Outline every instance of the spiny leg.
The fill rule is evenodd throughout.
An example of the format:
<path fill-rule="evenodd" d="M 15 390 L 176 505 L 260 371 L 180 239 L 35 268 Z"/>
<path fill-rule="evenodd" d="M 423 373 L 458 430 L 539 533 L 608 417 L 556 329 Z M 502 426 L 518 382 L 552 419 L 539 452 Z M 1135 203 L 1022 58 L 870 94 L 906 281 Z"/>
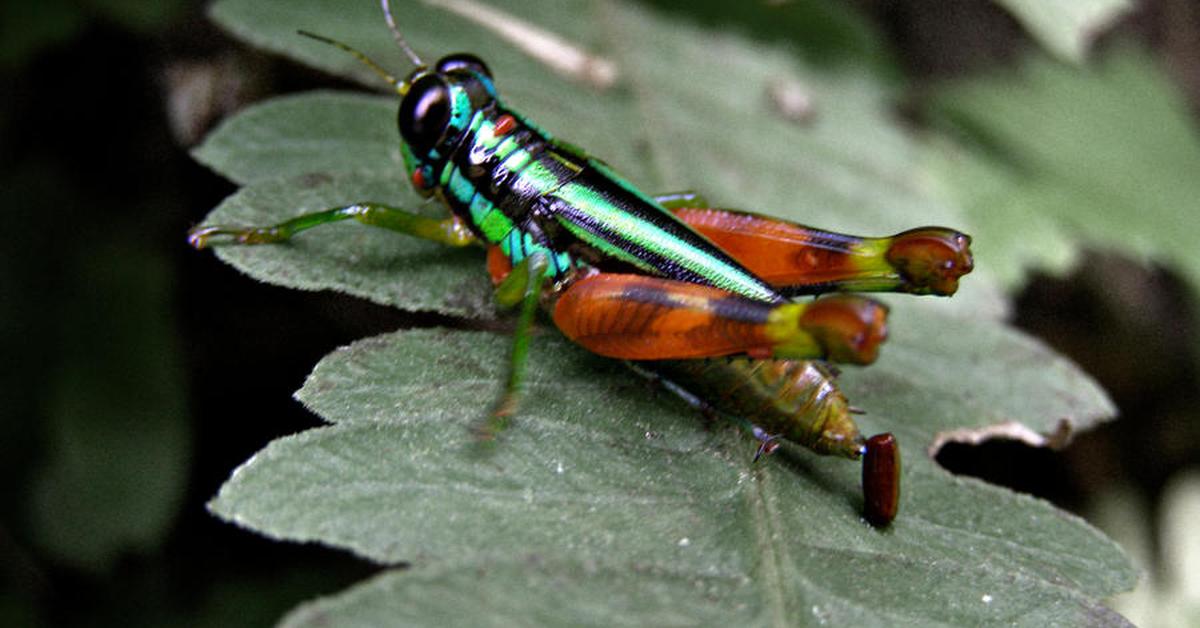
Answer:
<path fill-rule="evenodd" d="M 253 227 L 221 226 L 199 226 L 189 231 L 188 243 L 199 250 L 215 244 L 228 244 L 251 245 L 286 242 L 300 232 L 323 225 L 353 219 L 367 225 L 379 227 L 447 245 L 461 247 L 475 243 L 476 239 L 467 226 L 455 216 L 444 219 L 437 219 L 419 215 L 406 210 L 378 203 L 366 202 L 301 215 L 274 225 Z"/>
<path fill-rule="evenodd" d="M 486 421 L 474 430 L 477 437 L 483 440 L 491 440 L 507 427 L 511 417 L 516 411 L 523 390 L 531 327 L 537 311 L 542 288 L 546 279 L 547 260 L 544 256 L 536 255 L 522 261 L 503 277 L 496 287 L 496 298 L 499 304 L 507 307 L 520 306 L 509 363 L 509 369 L 504 390 Z"/>
<path fill-rule="evenodd" d="M 973 269 L 969 236 L 944 227 L 921 227 L 888 237 L 867 238 L 821 230 L 780 219 L 742 211 L 710 208 L 701 195 L 689 191 L 655 197 L 659 202 L 686 223 L 710 239 L 748 268 L 789 296 L 839 291 L 890 291 L 916 294 L 949 295 L 957 291 L 958 279 Z"/>
<path fill-rule="evenodd" d="M 609 357 L 636 360 L 682 359 L 744 354 L 754 357 L 805 358 L 826 358 L 841 362 L 864 364 L 876 359 L 879 345 L 886 337 L 886 306 L 862 296 L 839 295 L 804 303 L 769 303 L 742 297 L 717 288 L 669 279 L 628 274 L 600 273 L 578 280 L 559 296 L 552 310 L 555 323 L 566 336 L 595 353 Z"/>

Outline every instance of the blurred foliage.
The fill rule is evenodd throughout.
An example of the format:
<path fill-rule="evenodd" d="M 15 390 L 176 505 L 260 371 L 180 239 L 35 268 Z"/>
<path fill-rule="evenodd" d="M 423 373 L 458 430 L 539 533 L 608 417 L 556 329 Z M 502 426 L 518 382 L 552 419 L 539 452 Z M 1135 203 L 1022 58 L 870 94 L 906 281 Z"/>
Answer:
<path fill-rule="evenodd" d="M 1194 470 L 1173 477 L 1163 494 L 1161 509 L 1163 516 L 1157 523 L 1158 530 L 1153 530 L 1155 522 L 1144 516 L 1145 512 L 1152 509 L 1142 493 L 1120 480 L 1102 495 L 1093 509 L 1095 521 L 1117 539 L 1145 571 L 1145 581 L 1134 591 L 1116 597 L 1113 604 L 1143 626 L 1195 626 L 1200 615 L 1200 535 L 1195 534 L 1196 522 L 1200 515 L 1200 471 Z M 1158 550 L 1149 540 L 1160 538 Z"/>
<path fill-rule="evenodd" d="M 1 555 L 8 590 L 33 597 L 57 585 L 55 573 L 79 573 L 81 578 L 106 577 L 131 556 L 150 556 L 161 547 L 178 516 L 186 485 L 192 443 L 172 288 L 176 273 L 161 237 L 169 228 L 169 190 L 148 181 L 134 194 L 126 190 L 127 166 L 161 142 L 159 126 L 137 124 L 153 118 L 158 99 L 141 87 L 145 68 L 129 40 L 119 38 L 86 60 L 59 52 L 28 59 L 27 72 L 6 76 L 8 91 L 0 122 L 4 146 L 0 183 L 6 194 L 8 241 L 0 250 L 0 272 L 6 295 L 0 314 L 0 350 L 6 358 L 0 384 L 4 437 L 0 439 L 0 470 L 13 484 L 4 486 Z M 79 108 L 79 93 L 98 94 L 129 89 L 116 111 L 105 104 Z M 112 67 L 136 68 L 135 72 L 108 73 Z M 6 4 L 6 11 L 28 10 Z"/>
<path fill-rule="evenodd" d="M 188 46 L 177 30 L 184 2 L 9 3 L 0 7 L 0 64 L 6 95 L 0 103 L 0 187 L 5 193 L 6 244 L 0 248 L 0 354 L 0 475 L 0 625 L 158 625 L 177 622 L 191 607 L 202 624 L 204 596 L 211 596 L 215 609 L 239 599 L 238 621 L 260 625 L 303 598 L 341 583 L 345 560 L 328 573 L 289 579 L 257 577 L 254 560 L 236 565 L 260 591 L 236 598 L 221 591 L 191 591 L 188 587 L 218 580 L 229 541 L 214 540 L 201 505 L 219 480 L 197 480 L 195 452 L 205 453 L 195 435 L 205 432 L 190 413 L 189 368 L 181 326 L 180 264 L 188 203 L 206 204 L 204 186 L 193 185 L 187 155 L 170 141 L 158 86 L 165 52 Z M 359 577 L 370 570 L 350 568 Z"/>
<path fill-rule="evenodd" d="M 158 0 L 152 3 L 139 0 L 43 0 L 36 2 L 13 1 L 0 3 L 0 69 L 16 69 L 29 62 L 32 57 L 52 47 L 64 44 L 79 36 L 90 19 L 110 20 L 123 28 L 146 33 L 154 33 L 178 18 L 188 4 L 186 0 Z"/>
<path fill-rule="evenodd" d="M 1034 56 L 1016 68 L 995 75 L 952 82 L 937 89 L 931 103 L 931 117 L 961 143 L 954 145 L 943 144 L 930 169 L 942 187 L 971 214 L 979 264 L 991 269 L 1012 286 L 1019 285 L 1033 269 L 1065 271 L 1075 262 L 1082 246 L 1118 251 L 1180 270 L 1200 289 L 1200 251 L 1192 244 L 1200 229 L 1200 153 L 1200 137 L 1186 102 L 1152 61 L 1131 46 L 1109 49 L 1096 64 L 1080 70 Z"/>
<path fill-rule="evenodd" d="M 1132 0 L 1076 0 L 1069 2 L 1049 2 L 1042 0 L 994 0 L 1010 11 L 1047 50 L 1061 59 L 1079 64 L 1083 62 L 1094 39 L 1123 14 L 1132 8 Z"/>
<path fill-rule="evenodd" d="M 108 571 L 119 554 L 150 551 L 161 543 L 182 498 L 190 449 L 182 370 L 171 317 L 168 263 L 144 243 L 130 242 L 111 232 L 106 239 L 77 244 L 63 270 L 78 281 L 64 297 L 71 307 L 62 312 L 56 353 L 60 358 L 46 387 L 47 455 L 44 470 L 33 486 L 32 521 L 40 546 L 58 562 L 97 572 Z"/>
<path fill-rule="evenodd" d="M 32 57 L 49 47 L 62 44 L 77 36 L 85 23 L 85 17 L 73 0 L 49 0 L 45 2 L 7 2 L 0 4 L 0 68 L 15 69 L 29 62 Z"/>

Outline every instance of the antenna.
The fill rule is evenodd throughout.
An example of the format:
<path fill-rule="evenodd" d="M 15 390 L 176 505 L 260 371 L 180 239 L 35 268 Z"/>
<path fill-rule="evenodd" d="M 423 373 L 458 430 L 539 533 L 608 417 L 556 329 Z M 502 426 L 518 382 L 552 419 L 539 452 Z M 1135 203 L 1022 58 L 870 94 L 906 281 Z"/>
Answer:
<path fill-rule="evenodd" d="M 395 21 L 390 8 L 389 0 L 381 0 L 381 4 L 387 25 L 394 39 L 398 45 L 410 59 L 416 67 L 424 67 L 425 65 L 419 57 L 407 43 L 397 28 Z"/>
<path fill-rule="evenodd" d="M 298 34 L 336 47 L 347 52 L 366 65 L 385 80 L 389 84 L 398 90 L 402 90 L 402 84 L 392 75 L 381 66 L 363 53 L 344 43 L 319 35 L 303 30 L 297 30 Z"/>

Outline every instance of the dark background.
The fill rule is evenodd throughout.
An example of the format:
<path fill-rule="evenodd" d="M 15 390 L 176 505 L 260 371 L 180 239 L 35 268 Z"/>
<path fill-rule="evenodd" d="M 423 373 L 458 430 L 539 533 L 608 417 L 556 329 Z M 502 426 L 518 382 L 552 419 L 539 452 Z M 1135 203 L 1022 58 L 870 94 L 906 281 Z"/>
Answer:
<path fill-rule="evenodd" d="M 184 243 L 184 233 L 235 188 L 190 160 L 186 151 L 218 117 L 267 95 L 346 83 L 246 49 L 207 23 L 199 3 L 60 2 L 6 3 L 0 14 L 0 184 L 5 206 L 0 261 L 0 527 L 0 625 L 269 624 L 303 599 L 336 592 L 380 569 L 334 549 L 271 542 L 214 519 L 203 508 L 232 470 L 273 438 L 319 424 L 290 397 L 319 358 L 340 344 L 412 323 L 403 313 L 340 295 L 296 292 L 254 282 Z M 1163 268 L 1145 268 L 1111 253 L 1091 252 L 1077 275 L 1065 278 L 1035 277 L 1017 299 L 1015 322 L 1077 360 L 1104 385 L 1121 407 L 1122 419 L 1085 436 L 1061 453 L 1009 443 L 947 447 L 938 459 L 947 467 L 1042 496 L 1083 513 L 1105 487 L 1117 480 L 1134 488 L 1151 522 L 1167 479 L 1196 462 L 1196 321 L 1193 295 L 1181 280 Z M 1008 65 L 1034 45 L 1011 18 L 986 1 L 940 2 L 861 0 L 856 3 L 882 35 L 871 43 L 911 88 L 896 114 L 919 126 L 920 94 L 937 81 Z M 1195 105 L 1200 102 L 1200 9 L 1190 0 L 1146 1 L 1099 43 L 1135 38 L 1154 51 Z M 653 3 L 703 21 L 743 20 L 733 3 L 682 3 L 659 0 Z M 764 39 L 805 36 L 746 21 L 745 30 Z M 1118 299 L 1109 288 L 1115 280 L 1132 289 Z"/>

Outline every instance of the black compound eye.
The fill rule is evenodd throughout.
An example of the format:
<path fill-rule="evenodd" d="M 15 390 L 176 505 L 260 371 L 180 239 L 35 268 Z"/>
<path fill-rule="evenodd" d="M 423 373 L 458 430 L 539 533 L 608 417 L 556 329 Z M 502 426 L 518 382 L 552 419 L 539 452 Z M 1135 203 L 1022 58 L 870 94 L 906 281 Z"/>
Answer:
<path fill-rule="evenodd" d="M 412 85 L 400 104 L 398 119 L 399 130 L 406 143 L 419 155 L 429 152 L 436 144 L 443 134 L 450 120 L 450 99 L 449 88 L 440 77 L 430 74 L 417 79 Z"/>
<path fill-rule="evenodd" d="M 440 59 L 435 70 L 439 73 L 445 73 L 457 70 L 465 69 L 478 72 L 490 78 L 492 77 L 490 70 L 482 60 L 474 55 L 467 53 L 456 53 Z"/>

